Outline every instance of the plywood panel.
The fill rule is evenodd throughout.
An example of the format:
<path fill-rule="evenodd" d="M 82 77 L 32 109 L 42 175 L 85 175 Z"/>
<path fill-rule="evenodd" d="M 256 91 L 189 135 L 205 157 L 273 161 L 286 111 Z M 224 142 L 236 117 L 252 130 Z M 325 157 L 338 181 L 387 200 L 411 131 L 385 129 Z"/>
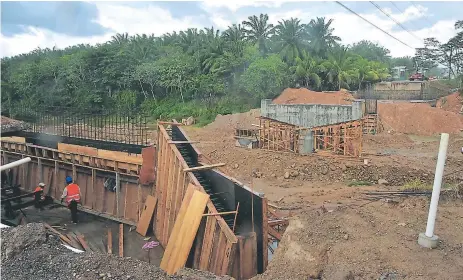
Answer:
<path fill-rule="evenodd" d="M 185 265 L 192 245 L 201 221 L 202 215 L 206 207 L 209 197 L 210 196 L 202 192 L 198 191 L 194 185 L 189 185 L 178 216 L 175 222 L 172 233 L 165 251 L 160 267 L 169 274 L 172 275 Z"/>
<path fill-rule="evenodd" d="M 157 201 L 156 197 L 155 197 L 148 195 L 142 213 L 141 217 L 138 223 L 136 231 L 143 236 L 146 236 L 147 231 L 154 213 Z"/>
<path fill-rule="evenodd" d="M 58 151 L 69 153 L 85 155 L 94 156 L 98 156 L 98 149 L 90 147 L 75 145 L 72 144 L 58 143 Z"/>
<path fill-rule="evenodd" d="M 106 159 L 110 159 L 116 161 L 131 163 L 142 165 L 143 161 L 141 154 L 131 154 L 123 152 L 98 149 L 97 152 L 97 157 L 98 157 Z"/>
<path fill-rule="evenodd" d="M 26 139 L 23 137 L 12 136 L 10 137 L 0 137 L 0 141 L 4 141 L 20 143 L 26 143 Z"/>

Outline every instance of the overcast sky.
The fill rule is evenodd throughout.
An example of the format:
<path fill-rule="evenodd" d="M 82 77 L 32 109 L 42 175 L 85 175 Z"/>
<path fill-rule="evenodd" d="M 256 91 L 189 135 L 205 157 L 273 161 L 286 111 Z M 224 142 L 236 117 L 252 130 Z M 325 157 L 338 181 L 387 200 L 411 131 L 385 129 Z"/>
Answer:
<path fill-rule="evenodd" d="M 109 40 L 113 34 L 127 32 L 131 35 L 141 33 L 160 35 L 167 32 L 184 30 L 188 28 L 200 28 L 213 26 L 223 31 L 232 23 L 240 23 L 249 16 L 267 12 L 272 23 L 276 24 L 279 20 L 296 17 L 306 24 L 313 18 L 322 16 L 334 19 L 335 34 L 341 37 L 344 44 L 350 44 L 364 39 L 374 41 L 390 49 L 392 56 L 414 55 L 414 48 L 422 46 L 422 41 L 417 38 L 435 37 L 441 41 L 446 41 L 455 35 L 454 25 L 455 21 L 462 18 L 463 2 L 378 2 L 374 2 L 409 30 L 413 35 L 406 32 L 369 2 L 342 2 L 343 4 L 412 47 L 407 47 L 388 36 L 334 2 L 325 1 L 313 2 L 280 1 L 276 2 L 216 0 L 197 2 L 26 2 L 1 2 L 1 57 L 10 56 L 31 51 L 38 47 L 61 48 L 82 43 L 96 44 Z"/>

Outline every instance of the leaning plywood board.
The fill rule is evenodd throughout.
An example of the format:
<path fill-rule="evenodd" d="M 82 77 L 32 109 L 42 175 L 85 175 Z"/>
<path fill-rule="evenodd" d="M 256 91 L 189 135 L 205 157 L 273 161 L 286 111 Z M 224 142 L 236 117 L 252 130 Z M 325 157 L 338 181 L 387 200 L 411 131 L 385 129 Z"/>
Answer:
<path fill-rule="evenodd" d="M 136 231 L 141 235 L 146 236 L 151 220 L 153 216 L 157 201 L 156 197 L 155 197 L 148 195 L 146 199 L 145 205 L 143 209 L 141 217 L 139 220 Z"/>
<path fill-rule="evenodd" d="M 179 269 L 185 266 L 187 259 L 197 233 L 201 220 L 203 214 L 210 196 L 198 190 L 194 186 L 190 184 L 181 205 L 180 210 L 175 223 L 160 265 L 161 269 L 165 270 L 170 275 L 176 273 Z"/>

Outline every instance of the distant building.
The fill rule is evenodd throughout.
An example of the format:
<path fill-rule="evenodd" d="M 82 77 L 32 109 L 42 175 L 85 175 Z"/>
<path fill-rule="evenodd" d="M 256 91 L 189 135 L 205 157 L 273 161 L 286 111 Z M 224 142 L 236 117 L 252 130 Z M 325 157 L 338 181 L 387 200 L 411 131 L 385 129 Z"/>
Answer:
<path fill-rule="evenodd" d="M 392 78 L 395 80 L 402 80 L 407 79 L 406 74 L 406 70 L 407 70 L 406 66 L 395 66 L 397 67 L 392 67 Z"/>

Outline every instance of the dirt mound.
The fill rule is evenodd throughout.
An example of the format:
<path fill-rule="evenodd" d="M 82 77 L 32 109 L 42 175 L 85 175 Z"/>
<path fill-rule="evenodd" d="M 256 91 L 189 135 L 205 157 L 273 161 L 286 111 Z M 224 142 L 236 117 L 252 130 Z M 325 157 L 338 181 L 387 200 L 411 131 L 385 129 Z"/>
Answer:
<path fill-rule="evenodd" d="M 278 104 L 327 104 L 344 105 L 348 105 L 352 104 L 353 96 L 349 93 L 345 91 L 329 92 L 317 92 L 309 90 L 305 88 L 295 89 L 297 88 L 287 88 L 272 102 Z"/>
<path fill-rule="evenodd" d="M 386 131 L 429 136 L 442 133 L 458 134 L 463 127 L 463 116 L 455 113 L 432 107 L 428 104 L 420 103 L 380 103 L 378 106 L 378 112 L 381 121 Z"/>
<path fill-rule="evenodd" d="M 437 103 L 436 107 L 441 109 L 459 114 L 462 106 L 463 105 L 461 95 L 457 92 L 454 93 L 445 97 L 440 98 Z"/>
<path fill-rule="evenodd" d="M 417 244 L 418 233 L 423 231 L 427 215 L 428 200 L 419 198 L 410 198 L 395 204 L 378 201 L 359 207 L 349 207 L 341 206 L 331 212 L 323 209 L 301 211 L 291 222 L 265 273 L 256 279 L 417 279 L 460 279 L 463 274 L 462 232 L 454 229 L 463 227 L 463 219 L 454 219 L 455 215 L 463 215 L 463 208 L 456 203 L 440 207 L 436 232 L 445 242 L 440 243 L 438 249 L 428 251 Z"/>
<path fill-rule="evenodd" d="M 3 116 L 1 116 L 1 131 L 2 133 L 13 132 L 23 130 L 28 128 L 30 126 L 29 125 L 21 121 L 16 120 Z"/>
<path fill-rule="evenodd" d="M 260 116 L 260 109 L 253 109 L 244 113 L 240 113 L 225 115 L 217 115 L 215 121 L 204 127 L 208 130 L 233 130 L 236 128 L 244 128 L 248 129 L 255 128 L 250 124 L 256 124 L 259 122 L 256 118 Z"/>

